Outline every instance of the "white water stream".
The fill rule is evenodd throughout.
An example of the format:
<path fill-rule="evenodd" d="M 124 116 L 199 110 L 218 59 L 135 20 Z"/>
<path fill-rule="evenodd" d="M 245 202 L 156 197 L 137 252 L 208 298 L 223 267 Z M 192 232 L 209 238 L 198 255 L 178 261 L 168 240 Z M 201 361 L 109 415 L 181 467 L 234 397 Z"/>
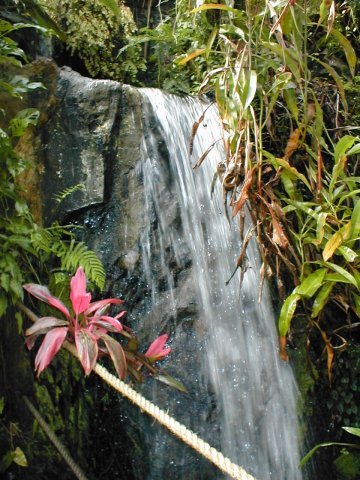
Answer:
<path fill-rule="evenodd" d="M 144 231 L 142 246 L 143 267 L 152 295 L 152 305 L 156 307 L 160 286 L 153 273 L 151 242 L 157 242 L 162 252 L 162 245 L 171 242 L 177 263 L 181 267 L 184 244 L 191 253 L 197 307 L 203 320 L 206 338 L 206 348 L 200 351 L 202 370 L 201 374 L 206 376 L 215 394 L 222 452 L 255 476 L 259 480 L 300 480 L 302 476 L 298 468 L 299 458 L 298 423 L 296 409 L 297 389 L 290 366 L 279 360 L 277 335 L 270 297 L 266 284 L 259 304 L 260 268 L 261 263 L 255 240 L 251 240 L 247 250 L 248 265 L 241 288 L 238 272 L 227 286 L 226 283 L 233 271 L 240 250 L 240 241 L 236 220 L 230 227 L 225 215 L 220 184 L 216 183 L 215 191 L 211 197 L 211 185 L 216 166 L 223 153 L 220 140 L 199 168 L 193 171 L 192 166 L 210 144 L 222 137 L 214 107 L 208 110 L 195 138 L 193 154 L 189 160 L 189 142 L 193 123 L 198 119 L 206 106 L 197 99 L 176 97 L 151 89 L 141 89 L 144 103 L 161 131 L 169 156 L 171 179 L 165 177 L 165 182 L 175 182 L 176 196 L 173 200 L 174 208 L 180 208 L 183 233 L 181 237 L 168 226 L 168 217 L 162 206 L 168 193 L 161 188 L 160 178 L 169 174 L 158 159 L 159 138 L 153 134 L 151 125 L 145 125 L 146 139 L 144 143 L 142 169 L 146 199 L 144 209 L 150 221 Z M 166 257 L 163 253 L 159 259 L 162 281 L 167 283 L 168 308 L 175 310 L 176 300 L 172 267 L 166 263 Z M 155 240 L 150 238 L 151 228 L 151 212 L 155 210 L 158 223 Z M 143 123 L 149 122 L 146 115 Z"/>

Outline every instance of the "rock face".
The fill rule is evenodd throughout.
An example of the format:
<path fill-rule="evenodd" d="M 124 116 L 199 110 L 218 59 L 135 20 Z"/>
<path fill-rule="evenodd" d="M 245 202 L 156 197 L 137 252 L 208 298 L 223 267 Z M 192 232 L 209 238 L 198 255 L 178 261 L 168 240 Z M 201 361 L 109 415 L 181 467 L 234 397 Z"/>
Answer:
<path fill-rule="evenodd" d="M 107 273 L 106 293 L 125 299 L 128 312 L 128 325 L 137 331 L 144 347 L 162 332 L 170 333 L 174 349 L 173 353 L 165 362 L 165 368 L 173 376 L 184 382 L 188 390 L 187 395 L 150 379 L 137 387 L 145 396 L 173 414 L 175 418 L 196 431 L 216 447 L 218 437 L 216 425 L 213 421 L 214 407 L 207 382 L 202 380 L 196 352 L 203 347 L 203 334 L 192 329 L 197 313 L 193 282 L 189 269 L 191 261 L 185 248 L 182 254 L 182 270 L 174 268 L 174 287 L 177 299 L 176 305 L 169 309 L 169 292 L 165 281 L 158 280 L 159 287 L 157 308 L 152 310 L 151 289 L 144 271 L 141 244 L 148 215 L 154 215 L 150 222 L 152 230 L 158 229 L 156 215 L 146 210 L 143 177 L 139 168 L 142 152 L 142 139 L 144 135 L 142 97 L 137 89 L 106 80 L 92 80 L 83 77 L 67 68 L 58 70 L 46 94 L 47 104 L 36 141 L 43 167 L 41 186 L 44 219 L 46 224 L 56 219 L 65 222 L 72 222 L 83 227 L 80 236 L 103 260 Z M 166 478 L 208 479 L 224 477 L 214 467 L 125 400 L 113 395 L 103 414 L 106 418 L 98 421 L 105 426 L 104 442 L 111 444 L 111 455 L 117 458 L 107 478 L 145 479 L 154 480 Z M 170 177 L 159 187 L 167 204 L 166 222 L 175 233 L 181 235 L 181 224 L 178 210 L 173 201 L 173 185 Z M 161 255 L 166 254 L 168 263 L 176 265 L 171 240 L 167 239 L 164 245 L 151 245 L 152 257 L 158 259 L 156 268 L 161 272 Z M 80 183 L 86 187 L 75 191 L 59 204 L 53 196 Z M 106 462 L 101 451 L 88 452 L 94 463 Z M 163 157 L 166 161 L 166 152 L 159 134 L 159 149 L 163 148 Z M 206 433 L 201 427 L 207 422 Z"/>

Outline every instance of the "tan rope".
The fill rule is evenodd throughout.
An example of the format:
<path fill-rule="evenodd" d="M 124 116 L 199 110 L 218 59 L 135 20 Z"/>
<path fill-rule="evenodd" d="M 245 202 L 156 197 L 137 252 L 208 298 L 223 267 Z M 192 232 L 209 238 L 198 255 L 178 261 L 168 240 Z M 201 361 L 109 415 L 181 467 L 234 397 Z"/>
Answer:
<path fill-rule="evenodd" d="M 28 408 L 43 430 L 49 439 L 53 444 L 69 467 L 73 472 L 78 479 L 79 480 L 87 480 L 87 478 L 81 469 L 72 457 L 66 448 L 52 430 L 43 418 L 40 413 L 26 396 L 23 396 L 23 399 Z"/>
<path fill-rule="evenodd" d="M 232 478 L 238 480 L 256 480 L 253 476 L 249 474 L 241 467 L 234 463 L 220 452 L 204 441 L 197 435 L 157 406 L 152 403 L 128 385 L 112 374 L 102 366 L 97 363 L 94 368 L 95 373 L 101 377 L 109 385 L 131 401 L 136 405 L 155 419 L 184 442 L 206 458 L 226 474 Z M 66 340 L 63 345 L 71 354 L 78 358 L 77 352 L 75 346 Z M 25 306 L 21 305 L 22 311 L 27 314 L 32 321 L 37 320 L 35 314 Z"/>
<path fill-rule="evenodd" d="M 143 411 L 147 413 L 155 419 L 189 446 L 209 460 L 221 470 L 232 478 L 239 480 L 257 480 L 249 474 L 241 467 L 234 463 L 220 452 L 204 441 L 197 435 L 140 394 L 131 387 L 112 374 L 104 367 L 97 363 L 94 368 L 95 373 L 101 377 L 108 384 L 136 405 Z M 77 358 L 77 352 L 74 346 L 68 342 L 64 342 L 64 347 Z"/>

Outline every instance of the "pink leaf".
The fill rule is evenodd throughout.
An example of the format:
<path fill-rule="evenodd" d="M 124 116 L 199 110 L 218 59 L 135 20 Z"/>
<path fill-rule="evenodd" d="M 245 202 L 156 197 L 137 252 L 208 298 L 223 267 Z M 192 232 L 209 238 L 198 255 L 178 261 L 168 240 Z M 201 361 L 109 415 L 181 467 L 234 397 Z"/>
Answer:
<path fill-rule="evenodd" d="M 62 326 L 66 326 L 68 325 L 68 321 L 59 319 L 54 317 L 41 317 L 29 328 L 26 330 L 25 335 L 27 336 L 36 333 L 39 335 L 42 333 L 46 333 L 47 330 L 54 327 Z"/>
<path fill-rule="evenodd" d="M 166 342 L 168 338 L 168 334 L 163 334 L 153 341 L 149 347 L 145 354 L 145 356 L 149 358 L 150 361 L 154 362 L 166 356 L 171 352 L 171 348 L 164 348 Z"/>
<path fill-rule="evenodd" d="M 112 298 L 101 300 L 91 303 L 85 313 L 86 315 L 87 316 L 92 313 L 97 311 L 108 305 L 113 304 L 123 304 L 124 302 L 123 300 Z"/>
<path fill-rule="evenodd" d="M 30 328 L 26 330 L 25 335 L 28 337 L 25 342 L 26 345 L 29 350 L 32 349 L 38 336 L 47 333 L 51 329 L 55 327 L 66 326 L 68 325 L 68 321 L 58 319 L 54 317 L 42 317 L 35 322 Z"/>
<path fill-rule="evenodd" d="M 37 371 L 38 377 L 42 371 L 47 367 L 61 347 L 64 341 L 68 331 L 68 327 L 60 327 L 58 328 L 54 328 L 48 332 L 45 336 L 43 341 L 37 353 L 35 360 L 35 371 Z"/>
<path fill-rule="evenodd" d="M 101 338 L 104 342 L 107 348 L 116 370 L 120 379 L 124 379 L 126 374 L 127 365 L 126 363 L 126 359 L 124 351 L 119 343 L 111 337 L 107 335 L 102 335 Z"/>
<path fill-rule="evenodd" d="M 96 326 L 115 333 L 120 332 L 121 332 L 123 328 L 121 323 L 117 320 L 117 317 L 114 318 L 109 316 L 102 316 L 99 318 L 94 317 L 91 321 L 90 320 L 89 326 Z M 123 312 L 124 314 L 127 312 Z"/>
<path fill-rule="evenodd" d="M 98 349 L 97 338 L 90 332 L 86 329 L 82 328 L 83 329 L 77 329 L 75 333 L 75 339 L 76 347 L 80 361 L 87 376 L 90 373 L 94 367 L 96 363 L 98 355 Z"/>
<path fill-rule="evenodd" d="M 22 287 L 32 295 L 42 301 L 57 309 L 63 313 L 68 319 L 70 316 L 69 312 L 65 305 L 57 298 L 52 295 L 46 287 L 41 285 L 35 284 L 26 284 Z"/>
<path fill-rule="evenodd" d="M 78 315 L 84 312 L 88 308 L 91 301 L 91 294 L 86 292 L 86 277 L 82 267 L 79 267 L 75 275 L 72 277 L 70 285 L 70 297 L 75 314 Z"/>

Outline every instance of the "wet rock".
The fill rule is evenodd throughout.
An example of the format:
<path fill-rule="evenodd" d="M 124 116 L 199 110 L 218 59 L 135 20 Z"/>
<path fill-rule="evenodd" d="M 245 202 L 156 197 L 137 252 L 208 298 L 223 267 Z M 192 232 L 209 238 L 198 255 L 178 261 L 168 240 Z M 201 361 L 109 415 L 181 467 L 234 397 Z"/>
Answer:
<path fill-rule="evenodd" d="M 198 316 L 193 280 L 190 272 L 191 260 L 187 247 L 180 243 L 175 252 L 171 236 L 165 236 L 162 245 L 154 239 L 159 228 L 170 229 L 178 239 L 183 235 L 179 209 L 174 199 L 175 193 L 170 171 L 157 186 L 165 203 L 167 215 L 161 226 L 155 209 L 145 207 L 144 175 L 141 169 L 143 147 L 142 143 L 147 134 L 144 128 L 144 116 L 141 93 L 136 89 L 110 81 L 85 78 L 67 68 L 57 69 L 57 75 L 45 97 L 54 99 L 43 114 L 46 121 L 42 122 L 36 137 L 43 168 L 41 179 L 42 205 L 46 224 L 56 219 L 65 222 L 72 222 L 83 227 L 79 238 L 96 251 L 104 263 L 107 273 L 106 293 L 125 299 L 128 312 L 128 325 L 138 333 L 144 348 L 163 331 L 170 334 L 173 353 L 164 363 L 164 369 L 187 385 L 188 393 L 184 394 L 151 379 L 136 387 L 148 398 L 216 446 L 218 438 L 215 418 L 216 409 L 207 380 L 201 377 L 197 352 L 204 348 L 205 334 L 201 327 L 202 320 L 194 321 Z M 120 435 L 118 447 L 105 454 L 122 459 L 122 473 L 114 467 L 108 479 L 117 478 L 159 480 L 168 477 L 175 480 L 185 477 L 189 480 L 222 478 L 217 469 L 128 402 L 113 394 L 108 404 L 112 421 L 104 420 L 108 442 Z M 150 237 L 153 275 L 158 275 L 156 308 L 153 307 L 153 293 L 144 264 L 144 241 Z M 161 138 L 161 132 L 157 132 L 161 163 L 168 169 L 169 156 Z M 75 190 L 60 203 L 53 196 L 70 189 L 81 183 L 85 188 Z M 164 261 L 172 270 L 173 285 L 169 285 L 166 273 L 163 268 Z"/>

